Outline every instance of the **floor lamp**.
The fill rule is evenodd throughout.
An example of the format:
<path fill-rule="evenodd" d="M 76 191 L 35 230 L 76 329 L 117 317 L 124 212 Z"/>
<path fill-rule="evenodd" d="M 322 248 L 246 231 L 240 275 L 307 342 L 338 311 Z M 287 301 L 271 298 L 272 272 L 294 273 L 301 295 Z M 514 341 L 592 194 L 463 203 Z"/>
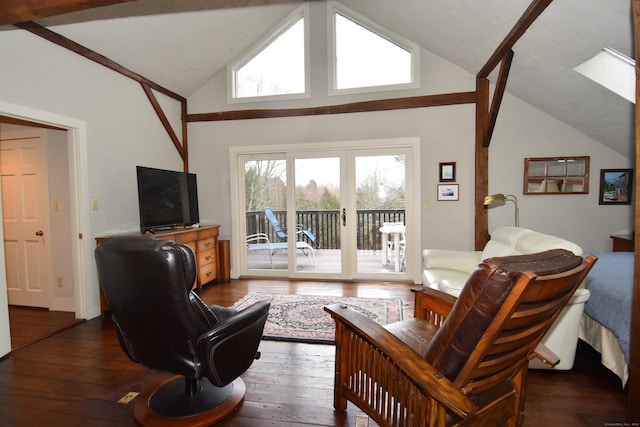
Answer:
<path fill-rule="evenodd" d="M 507 195 L 500 193 L 497 194 L 489 195 L 484 198 L 484 206 L 497 205 L 504 205 L 508 201 L 514 203 L 515 209 L 515 226 L 519 226 L 519 210 L 518 201 L 515 195 Z"/>

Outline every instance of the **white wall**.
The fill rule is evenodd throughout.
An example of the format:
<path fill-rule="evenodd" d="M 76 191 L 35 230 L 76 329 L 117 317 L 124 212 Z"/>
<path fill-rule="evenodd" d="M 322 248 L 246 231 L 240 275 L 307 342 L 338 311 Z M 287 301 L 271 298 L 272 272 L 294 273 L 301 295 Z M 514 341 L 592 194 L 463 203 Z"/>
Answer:
<path fill-rule="evenodd" d="M 81 156 L 86 189 L 80 208 L 87 211 L 88 230 L 82 230 L 86 244 L 82 248 L 90 279 L 78 285 L 87 289 L 87 317 L 97 316 L 99 304 L 97 276 L 93 262 L 93 238 L 104 233 L 138 229 L 138 216 L 135 165 L 181 170 L 182 162 L 138 83 L 22 30 L 6 29 L 0 33 L 1 78 L 0 83 L 0 102 L 63 117 L 74 123 L 82 123 L 81 142 L 86 149 Z M 422 207 L 428 201 L 431 208 L 422 210 L 422 247 L 473 248 L 473 186 L 475 113 L 472 105 L 398 111 L 213 123 L 194 123 L 189 125 L 189 139 L 191 170 L 198 173 L 202 221 L 222 224 L 222 236 L 228 233 L 230 223 L 228 147 L 235 145 L 280 144 L 418 136 L 421 140 Z M 523 158 L 530 155 L 551 156 L 557 154 L 590 155 L 592 160 L 590 194 L 586 196 L 522 196 L 522 225 L 563 235 L 592 250 L 610 249 L 609 234 L 631 226 L 631 206 L 597 206 L 598 174 L 601 167 L 629 167 L 630 162 L 534 108 L 507 96 L 500 114 L 491 147 L 490 190 L 521 193 Z M 275 104 L 226 105 L 226 77 L 219 74 L 189 99 L 189 113 L 249 108 L 267 108 L 335 104 L 385 97 L 399 97 L 475 90 L 475 77 L 424 50 L 422 54 L 422 90 L 330 97 L 326 93 L 326 63 L 323 55 L 313 55 L 313 97 L 308 100 Z M 437 163 L 457 161 L 457 181 L 460 185 L 460 202 L 436 202 Z M 179 104 L 159 94 L 160 101 L 178 134 Z M 511 213 L 505 208 L 490 210 L 490 230 L 498 225 L 511 223 Z M 315 37 L 313 44 L 325 48 L 327 37 Z M 87 210 L 92 198 L 98 201 L 98 210 Z M 326 18 L 323 11 L 315 28 L 324 26 Z M 558 213 L 548 221 L 542 217 L 549 211 Z M 312 10 L 323 8 L 321 3 L 311 2 Z"/>
<path fill-rule="evenodd" d="M 511 96 L 505 96 L 490 149 L 489 193 L 504 193 L 516 195 L 520 202 L 520 226 L 560 236 L 575 242 L 586 251 L 612 251 L 611 234 L 623 230 L 633 230 L 633 205 L 599 205 L 600 169 L 635 167 L 633 161 L 617 153 L 596 141 L 585 136 L 569 126 Z M 524 157 L 590 156 L 589 194 L 569 195 L 523 195 Z M 490 209 L 489 231 L 500 225 L 513 224 L 513 204 L 502 207 Z"/>
<path fill-rule="evenodd" d="M 230 208 L 229 147 L 246 145 L 301 144 L 316 142 L 343 141 L 418 136 L 421 140 L 421 165 L 422 247 L 474 249 L 474 179 L 475 105 L 461 105 L 381 112 L 219 122 L 201 122 L 189 124 L 190 169 L 198 174 L 201 220 L 221 224 L 221 235 L 229 238 L 231 219 Z M 561 236 L 574 241 L 587 250 L 602 251 L 611 249 L 610 234 L 620 230 L 632 228 L 632 206 L 598 206 L 599 169 L 632 167 L 631 160 L 625 158 L 563 123 L 506 93 L 497 122 L 490 150 L 489 175 L 489 193 L 503 192 L 516 195 L 520 201 L 520 226 Z M 189 113 L 219 112 L 242 109 L 289 108 L 348 103 L 371 99 L 475 91 L 475 77 L 429 52 L 421 50 L 421 73 L 422 89 L 385 93 L 333 96 L 327 94 L 327 70 L 326 55 L 312 54 L 312 98 L 303 100 L 241 104 L 226 104 L 226 73 L 215 76 L 189 99 Z M 524 157 L 551 157 L 557 155 L 591 156 L 590 190 L 588 195 L 545 196 L 524 196 L 522 190 Z M 460 201 L 436 201 L 439 162 L 456 162 L 456 181 L 459 185 Z M 489 210 L 489 231 L 500 225 L 513 225 L 513 206 L 509 205 Z M 311 3 L 312 28 L 319 29 L 326 28 L 324 5 Z M 326 52 L 327 36 L 321 35 L 314 38 L 311 43 L 316 52 Z"/>
<path fill-rule="evenodd" d="M 90 283 L 75 284 L 86 289 L 86 317 L 90 318 L 99 315 L 99 298 L 97 274 L 93 260 L 94 238 L 104 233 L 138 229 L 139 225 L 135 165 L 182 170 L 182 161 L 139 84 L 121 75 L 22 30 L 5 30 L 0 33 L 0 53 L 2 74 L 0 81 L 0 102 L 16 106 L 15 110 L 29 109 L 60 115 L 86 125 L 80 136 L 86 146 L 85 158 L 80 159 L 88 182 L 80 183 L 87 186 L 86 200 L 80 200 L 82 210 L 94 199 L 98 201 L 98 210 L 88 211 L 89 229 L 81 230 L 87 243 L 82 248 L 86 269 L 90 271 Z M 180 104 L 159 96 L 166 113 L 173 123 L 176 133 L 180 136 Z M 0 286 L 0 293 L 6 292 L 4 287 Z M 11 110 L 1 112 L 12 115 Z M 71 156 L 79 156 L 74 150 Z"/>

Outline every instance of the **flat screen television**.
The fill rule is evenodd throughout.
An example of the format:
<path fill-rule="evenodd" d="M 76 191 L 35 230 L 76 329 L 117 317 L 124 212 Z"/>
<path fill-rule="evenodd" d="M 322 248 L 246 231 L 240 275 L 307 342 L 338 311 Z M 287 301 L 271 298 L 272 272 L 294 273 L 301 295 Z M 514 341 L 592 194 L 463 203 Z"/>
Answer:
<path fill-rule="evenodd" d="M 199 223 L 199 216 L 196 174 L 137 166 L 137 176 L 140 224 L 141 231 L 161 230 L 193 225 Z"/>

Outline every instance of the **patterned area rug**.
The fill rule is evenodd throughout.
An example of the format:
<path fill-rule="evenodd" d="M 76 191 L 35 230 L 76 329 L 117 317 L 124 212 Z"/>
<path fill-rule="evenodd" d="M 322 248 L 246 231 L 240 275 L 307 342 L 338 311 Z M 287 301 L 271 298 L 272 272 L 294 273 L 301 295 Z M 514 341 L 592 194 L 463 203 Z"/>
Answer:
<path fill-rule="evenodd" d="M 309 295 L 270 294 L 256 293 L 235 304 L 234 308 L 243 309 L 259 301 L 271 301 L 270 313 L 263 334 L 263 339 L 294 341 L 298 342 L 332 344 L 334 340 L 335 330 L 335 323 L 329 314 L 323 310 L 324 306 L 337 303 L 347 304 L 351 308 L 360 312 L 382 325 L 402 320 L 403 314 L 402 299 L 392 299 L 318 296 Z"/>

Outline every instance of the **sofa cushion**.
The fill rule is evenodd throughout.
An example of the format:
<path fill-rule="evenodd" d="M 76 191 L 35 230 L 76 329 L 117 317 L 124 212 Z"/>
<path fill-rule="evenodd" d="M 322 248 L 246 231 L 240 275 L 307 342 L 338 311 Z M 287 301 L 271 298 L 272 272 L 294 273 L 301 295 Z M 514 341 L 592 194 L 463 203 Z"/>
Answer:
<path fill-rule="evenodd" d="M 517 254 L 514 250 L 519 239 L 531 230 L 523 228 L 506 226 L 508 227 L 499 227 L 491 233 L 491 238 L 482 251 L 481 260 L 489 258 L 513 255 Z"/>
<path fill-rule="evenodd" d="M 560 248 L 568 250 L 579 256 L 583 254 L 582 249 L 574 243 L 558 237 L 534 231 L 524 228 L 509 226 L 511 227 L 499 227 L 491 234 L 491 238 L 483 250 L 481 259 L 504 256 L 526 254 L 541 252 L 547 250 Z"/>
<path fill-rule="evenodd" d="M 424 265 L 425 270 L 438 269 L 457 270 L 465 273 L 468 275 L 472 273 L 482 259 L 480 251 L 467 251 L 438 249 L 427 249 L 423 251 Z"/>
<path fill-rule="evenodd" d="M 430 285 L 436 284 L 438 289 L 444 292 L 457 295 L 464 285 L 469 277 L 469 273 L 461 271 L 442 268 L 434 268 L 423 271 L 423 284 Z"/>
<path fill-rule="evenodd" d="M 581 247 L 574 243 L 558 237 L 532 231 L 524 234 L 517 242 L 515 248 L 516 253 L 525 254 L 538 252 L 555 248 L 559 248 L 568 250 L 579 256 L 583 256 L 583 251 Z"/>

